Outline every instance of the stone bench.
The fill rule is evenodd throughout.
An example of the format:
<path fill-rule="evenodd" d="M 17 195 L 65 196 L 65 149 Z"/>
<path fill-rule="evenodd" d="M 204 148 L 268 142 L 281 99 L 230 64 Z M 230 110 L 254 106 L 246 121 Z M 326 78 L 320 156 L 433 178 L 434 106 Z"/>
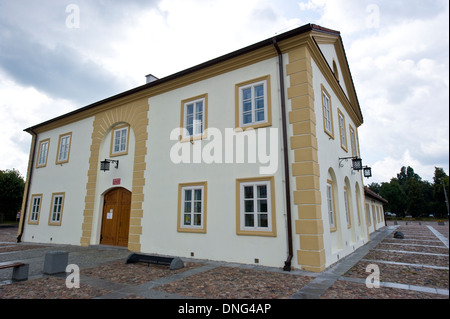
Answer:
<path fill-rule="evenodd" d="M 0 269 L 4 269 L 13 268 L 12 280 L 15 281 L 24 281 L 28 279 L 29 266 L 30 265 L 25 263 L 19 262 L 3 262 L 5 263 L 0 263 Z"/>

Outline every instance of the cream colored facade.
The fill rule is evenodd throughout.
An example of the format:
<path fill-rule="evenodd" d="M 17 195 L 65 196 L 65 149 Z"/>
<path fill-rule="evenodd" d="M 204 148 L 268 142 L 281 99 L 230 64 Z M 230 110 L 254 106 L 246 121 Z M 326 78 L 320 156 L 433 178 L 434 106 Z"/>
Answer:
<path fill-rule="evenodd" d="M 59 243 L 87 246 L 100 244 L 106 215 L 104 195 L 119 187 L 131 192 L 129 225 L 127 229 L 129 250 L 143 253 L 196 258 L 280 267 L 302 269 L 319 272 L 369 241 L 370 228 L 364 212 L 364 188 L 361 172 L 352 170 L 348 162 L 340 163 L 339 158 L 359 156 L 358 128 L 363 121 L 339 32 L 312 25 L 302 27 L 165 78 L 147 84 L 27 129 L 33 137 L 19 237 L 24 242 Z M 244 125 L 243 93 L 247 87 L 254 91 L 253 103 L 264 101 L 264 120 L 248 126 Z M 195 113 L 204 130 L 198 136 L 185 139 L 179 136 L 180 128 L 189 128 L 187 105 L 198 102 L 201 107 Z M 258 149 L 264 146 L 270 155 L 270 162 L 253 161 L 247 151 L 253 147 L 258 142 Z M 237 160 L 241 150 L 237 140 L 254 132 L 256 139 L 244 144 L 244 162 Z M 119 160 L 119 166 L 104 172 L 99 169 L 103 159 Z M 329 123 L 324 118 L 324 91 L 331 106 Z M 173 158 L 188 150 L 190 163 L 181 163 Z M 68 159 L 60 165 L 57 157 L 66 157 L 67 133 L 71 133 Z M 333 220 L 330 221 L 328 189 L 332 184 Z M 226 135 L 232 133 L 234 153 L 230 155 Z M 285 111 L 286 145 L 284 149 L 283 120 L 283 107 Z M 343 147 L 341 132 L 346 132 L 347 147 Z M 344 120 L 344 129 L 340 130 L 339 117 Z M 123 130 L 127 139 L 117 138 Z M 251 110 L 256 114 L 261 104 Z M 190 194 L 202 195 L 193 200 Z M 47 155 L 42 145 L 48 145 Z M 332 132 L 326 132 L 331 123 Z"/>
<path fill-rule="evenodd" d="M 366 187 L 365 188 L 365 210 L 366 218 L 368 222 L 368 228 L 370 233 L 375 231 L 386 226 L 386 221 L 385 219 L 384 206 L 382 206 L 388 202 L 383 198 Z"/>

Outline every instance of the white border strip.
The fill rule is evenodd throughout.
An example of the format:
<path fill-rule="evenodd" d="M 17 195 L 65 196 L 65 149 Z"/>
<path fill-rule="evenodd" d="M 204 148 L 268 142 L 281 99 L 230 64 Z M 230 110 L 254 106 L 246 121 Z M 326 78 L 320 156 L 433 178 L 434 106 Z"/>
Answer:
<path fill-rule="evenodd" d="M 427 225 L 427 226 L 431 232 L 432 231 L 435 236 L 438 237 L 439 241 L 440 239 L 444 245 L 448 248 L 449 248 L 449 239 L 448 239 L 432 227 Z"/>

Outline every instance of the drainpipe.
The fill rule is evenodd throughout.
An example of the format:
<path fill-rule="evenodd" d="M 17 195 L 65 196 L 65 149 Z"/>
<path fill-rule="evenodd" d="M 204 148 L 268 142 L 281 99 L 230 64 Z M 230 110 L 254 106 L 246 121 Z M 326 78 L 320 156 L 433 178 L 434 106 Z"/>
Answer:
<path fill-rule="evenodd" d="M 30 188 L 33 171 L 34 164 L 35 154 L 37 139 L 37 134 L 31 129 L 30 128 L 30 132 L 32 136 L 33 142 L 32 141 L 31 157 L 29 169 L 29 173 L 28 180 L 26 184 L 26 188 L 24 191 L 24 197 L 23 199 L 25 202 L 23 206 L 23 210 L 21 214 L 21 226 L 20 231 L 16 239 L 17 243 L 20 243 L 23 234 L 26 217 L 27 207 L 29 196 L 29 190 Z"/>
<path fill-rule="evenodd" d="M 290 187 L 290 178 L 289 165 L 287 135 L 287 122 L 286 111 L 285 96 L 284 73 L 283 69 L 284 65 L 283 62 L 282 53 L 278 45 L 275 36 L 273 39 L 273 44 L 278 54 L 279 70 L 280 83 L 281 101 L 282 127 L 283 142 L 284 162 L 285 195 L 286 206 L 287 222 L 287 232 L 288 256 L 283 268 L 284 271 L 291 271 L 291 261 L 293 257 L 292 232 L 291 208 Z"/>

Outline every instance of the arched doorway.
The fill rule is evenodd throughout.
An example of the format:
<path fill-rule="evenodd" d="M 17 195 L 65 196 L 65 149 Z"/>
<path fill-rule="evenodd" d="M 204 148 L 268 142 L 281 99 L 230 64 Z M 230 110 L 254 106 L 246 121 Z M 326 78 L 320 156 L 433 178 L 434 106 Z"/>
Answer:
<path fill-rule="evenodd" d="M 114 188 L 105 194 L 104 197 L 101 234 L 100 240 L 100 244 L 127 247 L 128 245 L 129 226 L 131 202 L 131 192 L 123 188 Z"/>

